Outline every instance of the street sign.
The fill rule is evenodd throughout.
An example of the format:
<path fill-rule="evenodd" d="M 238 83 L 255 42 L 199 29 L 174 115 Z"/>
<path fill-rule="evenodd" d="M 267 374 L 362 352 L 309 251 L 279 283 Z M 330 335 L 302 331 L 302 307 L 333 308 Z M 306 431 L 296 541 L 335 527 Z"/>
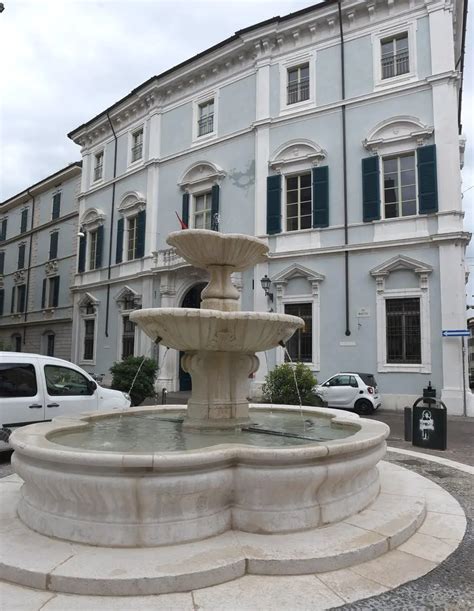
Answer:
<path fill-rule="evenodd" d="M 467 337 L 471 335 L 470 331 L 465 329 L 455 329 L 453 330 L 443 330 L 442 332 L 442 336 L 445 337 Z"/>

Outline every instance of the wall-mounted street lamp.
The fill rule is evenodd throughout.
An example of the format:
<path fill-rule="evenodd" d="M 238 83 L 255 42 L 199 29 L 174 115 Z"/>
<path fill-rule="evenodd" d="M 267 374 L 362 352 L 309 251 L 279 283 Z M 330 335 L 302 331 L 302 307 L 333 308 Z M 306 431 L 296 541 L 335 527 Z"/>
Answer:
<path fill-rule="evenodd" d="M 266 297 L 267 296 L 272 302 L 273 300 L 273 293 L 269 291 L 269 289 L 271 285 L 271 280 L 265 273 L 265 275 L 261 280 L 261 285 L 264 291 Z"/>

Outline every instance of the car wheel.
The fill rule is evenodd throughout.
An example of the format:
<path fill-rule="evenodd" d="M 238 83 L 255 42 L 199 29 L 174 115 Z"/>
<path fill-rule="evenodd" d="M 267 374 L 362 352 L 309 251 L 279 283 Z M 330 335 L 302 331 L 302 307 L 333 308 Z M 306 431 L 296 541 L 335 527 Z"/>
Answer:
<path fill-rule="evenodd" d="M 371 402 L 365 399 L 360 399 L 362 400 L 357 401 L 354 408 L 357 413 L 360 414 L 370 414 L 374 412 L 375 411 L 373 406 Z"/>

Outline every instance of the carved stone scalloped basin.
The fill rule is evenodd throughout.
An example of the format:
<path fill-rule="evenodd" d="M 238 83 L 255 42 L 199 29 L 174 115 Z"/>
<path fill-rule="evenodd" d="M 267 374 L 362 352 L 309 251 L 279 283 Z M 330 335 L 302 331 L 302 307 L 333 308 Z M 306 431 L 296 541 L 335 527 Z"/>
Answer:
<path fill-rule="evenodd" d="M 307 414 L 333 416 L 332 426 L 349 428 L 354 433 L 346 438 L 287 448 L 266 448 L 237 444 L 224 444 L 186 452 L 128 453 L 73 450 L 52 442 L 53 433 L 78 429 L 94 419 L 121 415 L 116 412 L 83 415 L 81 419 L 58 418 L 52 422 L 32 425 L 16 430 L 9 439 L 14 449 L 11 465 L 24 481 L 18 515 L 32 529 L 48 536 L 95 545 L 147 547 L 203 539 L 232 529 L 255 533 L 276 533 L 300 531 L 339 521 L 362 510 L 379 494 L 378 461 L 384 457 L 389 429 L 386 425 L 334 410 L 305 408 Z M 179 409 L 183 406 L 161 408 L 139 408 L 125 411 L 122 416 Z M 296 410 L 288 406 L 272 406 L 274 410 Z M 268 406 L 253 406 L 254 410 L 268 410 Z"/>
<path fill-rule="evenodd" d="M 240 234 L 224 234 L 214 231 L 189 229 L 184 231 L 178 231 L 170 233 L 167 239 L 167 243 L 176 248 L 177 253 L 193 265 L 200 268 L 207 268 L 214 265 L 232 267 L 234 271 L 242 271 L 259 263 L 267 261 L 268 246 L 258 238 Z"/>
<path fill-rule="evenodd" d="M 129 318 L 136 323 L 152 338 L 160 337 L 163 344 L 171 348 L 184 351 L 214 351 L 252 353 L 268 350 L 277 346 L 280 341 L 286 342 L 298 328 L 304 327 L 303 321 L 298 317 L 282 314 L 250 312 L 224 312 L 216 310 L 202 310 L 190 308 L 152 308 L 134 311 Z"/>

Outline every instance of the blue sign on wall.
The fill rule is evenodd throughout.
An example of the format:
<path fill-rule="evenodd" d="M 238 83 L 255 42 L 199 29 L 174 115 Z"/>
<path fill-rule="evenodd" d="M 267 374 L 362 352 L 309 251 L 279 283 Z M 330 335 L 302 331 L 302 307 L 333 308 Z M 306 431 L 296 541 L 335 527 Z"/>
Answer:
<path fill-rule="evenodd" d="M 442 331 L 442 335 L 443 337 L 447 337 L 470 336 L 471 335 L 469 330 L 463 329 L 457 329 L 453 330 L 444 330 Z"/>

